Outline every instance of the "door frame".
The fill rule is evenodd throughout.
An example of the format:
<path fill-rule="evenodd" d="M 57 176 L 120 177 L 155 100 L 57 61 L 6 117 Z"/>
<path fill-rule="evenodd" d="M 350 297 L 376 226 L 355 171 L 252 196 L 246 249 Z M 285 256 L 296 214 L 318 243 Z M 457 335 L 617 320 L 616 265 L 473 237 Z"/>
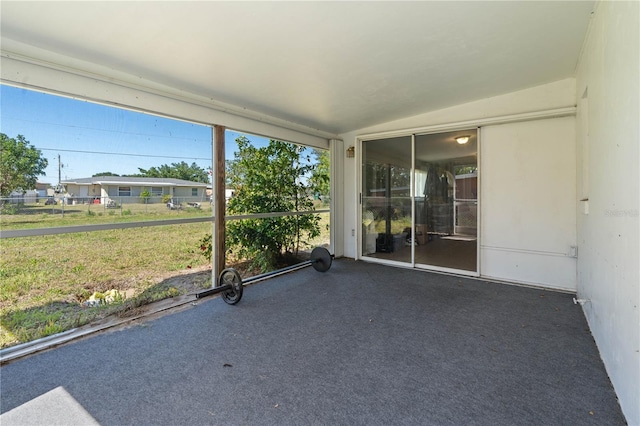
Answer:
<path fill-rule="evenodd" d="M 481 236 L 482 232 L 481 207 L 482 192 L 481 187 L 481 127 L 472 125 L 457 125 L 448 127 L 444 126 L 434 126 L 430 128 L 424 128 L 419 131 L 411 130 L 364 135 L 358 136 L 356 140 L 356 228 L 356 260 L 360 260 L 392 266 L 475 277 L 481 276 Z M 436 134 L 475 128 L 477 137 L 477 184 L 478 188 L 477 205 L 476 271 L 470 271 L 415 263 L 415 246 L 411 245 L 411 262 L 404 262 L 382 259 L 364 255 L 362 246 L 364 237 L 362 229 L 363 171 L 363 144 L 368 141 L 401 137 L 411 137 L 411 176 L 410 180 L 411 218 L 413 228 L 415 228 L 415 139 L 417 135 Z"/>

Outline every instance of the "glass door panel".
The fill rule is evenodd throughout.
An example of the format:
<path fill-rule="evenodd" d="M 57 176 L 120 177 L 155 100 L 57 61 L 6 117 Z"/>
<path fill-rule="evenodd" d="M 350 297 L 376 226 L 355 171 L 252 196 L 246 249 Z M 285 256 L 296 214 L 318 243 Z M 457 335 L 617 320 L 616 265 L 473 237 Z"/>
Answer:
<path fill-rule="evenodd" d="M 417 244 L 415 248 L 415 263 L 442 268 L 477 272 L 477 208 L 478 204 L 477 129 L 415 136 L 415 240 Z M 467 137 L 466 143 L 460 143 L 455 139 L 461 136 Z"/>
<path fill-rule="evenodd" d="M 412 228 L 411 167 L 411 136 L 362 142 L 362 256 L 405 262 L 412 262 L 411 238 Z"/>

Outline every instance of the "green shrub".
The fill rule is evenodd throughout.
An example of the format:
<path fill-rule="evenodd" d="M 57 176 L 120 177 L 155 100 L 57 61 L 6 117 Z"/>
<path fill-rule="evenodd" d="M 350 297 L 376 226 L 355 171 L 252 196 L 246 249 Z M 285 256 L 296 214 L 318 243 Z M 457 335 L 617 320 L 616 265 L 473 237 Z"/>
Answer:
<path fill-rule="evenodd" d="M 305 148 L 286 142 L 271 140 L 267 147 L 255 148 L 245 136 L 236 139 L 238 149 L 233 160 L 228 163 L 227 178 L 231 187 L 235 188 L 235 194 L 227 204 L 227 213 L 240 215 L 245 214 L 298 211 L 314 212 L 313 189 L 307 178 L 316 172 L 316 166 L 310 163 L 309 158 L 302 158 Z M 275 269 L 280 259 L 287 253 L 297 253 L 301 244 L 307 240 L 320 235 L 319 216 L 312 214 L 304 215 L 268 218 L 239 220 L 228 223 L 226 231 L 226 244 L 230 251 L 240 258 L 252 259 L 253 265 L 264 271 Z M 204 257 L 211 258 L 211 235 L 207 235 L 200 242 L 200 250 Z"/>
<path fill-rule="evenodd" d="M 18 213 L 19 211 L 17 205 L 11 203 L 1 202 L 0 203 L 0 214 L 13 215 Z"/>

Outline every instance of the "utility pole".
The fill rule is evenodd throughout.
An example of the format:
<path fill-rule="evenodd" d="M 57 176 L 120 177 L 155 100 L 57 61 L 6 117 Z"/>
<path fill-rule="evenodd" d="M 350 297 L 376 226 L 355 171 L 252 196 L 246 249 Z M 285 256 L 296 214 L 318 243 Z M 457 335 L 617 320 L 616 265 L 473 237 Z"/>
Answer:
<path fill-rule="evenodd" d="M 55 192 L 58 193 L 64 193 L 63 187 L 61 183 L 61 171 L 65 166 L 61 161 L 61 157 L 59 153 L 58 155 L 58 183 L 56 187 L 55 188 Z"/>

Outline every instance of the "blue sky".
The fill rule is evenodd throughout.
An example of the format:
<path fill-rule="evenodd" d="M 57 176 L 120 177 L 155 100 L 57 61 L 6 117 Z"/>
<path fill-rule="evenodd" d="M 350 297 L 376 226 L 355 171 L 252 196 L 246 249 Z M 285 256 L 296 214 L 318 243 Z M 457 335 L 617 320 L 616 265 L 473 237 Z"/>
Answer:
<path fill-rule="evenodd" d="M 61 170 L 62 179 L 84 178 L 100 172 L 110 172 L 122 175 L 139 173 L 138 168 L 147 168 L 184 161 L 189 164 L 194 162 L 206 170 L 211 166 L 211 127 L 204 126 L 91 103 L 7 86 L 0 84 L 0 131 L 12 138 L 21 134 L 33 145 L 42 151 L 43 156 L 49 161 L 45 176 L 40 176 L 39 181 L 54 184 L 58 183 L 58 154 L 63 166 Z M 241 133 L 227 130 L 226 138 L 226 157 L 232 159 L 236 139 Z M 268 139 L 247 135 L 257 147 L 268 143 Z"/>

